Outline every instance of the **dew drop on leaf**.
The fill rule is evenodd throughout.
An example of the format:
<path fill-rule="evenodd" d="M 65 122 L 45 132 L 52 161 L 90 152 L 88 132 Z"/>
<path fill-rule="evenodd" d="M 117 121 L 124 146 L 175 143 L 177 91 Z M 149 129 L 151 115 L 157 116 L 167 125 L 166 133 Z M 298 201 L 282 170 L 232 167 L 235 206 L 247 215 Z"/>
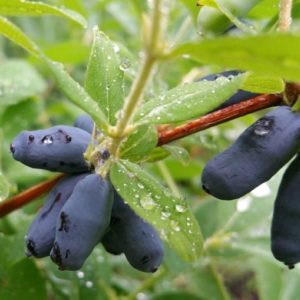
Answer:
<path fill-rule="evenodd" d="M 79 271 L 76 272 L 77 277 L 81 279 L 82 278 L 84 278 L 85 274 L 83 273 L 85 272 Z"/>
<path fill-rule="evenodd" d="M 177 204 L 175 207 L 176 211 L 182 213 L 186 211 L 186 208 L 184 206 Z"/>
<path fill-rule="evenodd" d="M 129 69 L 131 65 L 130 61 L 129 60 L 125 58 L 121 63 L 119 67 L 121 69 L 119 70 L 125 71 Z"/>
<path fill-rule="evenodd" d="M 151 210 L 155 208 L 156 207 L 156 203 L 154 201 L 149 195 L 147 195 L 143 196 L 140 200 L 140 204 L 143 208 L 147 210 Z"/>
<path fill-rule="evenodd" d="M 170 223 L 171 226 L 173 230 L 179 232 L 180 230 L 180 228 L 178 222 L 174 220 L 173 219 Z"/>

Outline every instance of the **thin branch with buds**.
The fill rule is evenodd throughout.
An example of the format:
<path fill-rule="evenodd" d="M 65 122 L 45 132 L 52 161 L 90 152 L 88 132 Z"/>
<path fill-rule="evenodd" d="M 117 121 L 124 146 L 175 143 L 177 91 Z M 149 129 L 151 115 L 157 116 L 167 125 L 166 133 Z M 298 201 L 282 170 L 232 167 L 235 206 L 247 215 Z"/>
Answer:
<path fill-rule="evenodd" d="M 300 84 L 287 83 L 284 93 L 280 94 L 261 95 L 245 101 L 218 110 L 192 121 L 171 129 L 163 129 L 158 132 L 159 136 L 157 147 L 181 138 L 217 125 L 266 108 L 289 103 L 291 105 L 297 100 L 300 94 Z M 15 196 L 8 199 L 0 205 L 0 218 L 20 208 L 51 189 L 64 174 L 54 177 L 54 178 L 36 185 Z"/>
<path fill-rule="evenodd" d="M 158 146 L 169 143 L 177 139 L 219 124 L 265 108 L 281 104 L 283 101 L 283 95 L 262 95 L 238 104 L 236 104 L 201 117 L 195 120 L 174 128 L 160 131 L 159 134 Z M 41 195 L 49 191 L 63 175 L 60 175 L 47 181 L 38 184 L 26 190 L 19 194 L 8 199 L 0 205 L 0 218 L 3 217 L 29 203 Z"/>

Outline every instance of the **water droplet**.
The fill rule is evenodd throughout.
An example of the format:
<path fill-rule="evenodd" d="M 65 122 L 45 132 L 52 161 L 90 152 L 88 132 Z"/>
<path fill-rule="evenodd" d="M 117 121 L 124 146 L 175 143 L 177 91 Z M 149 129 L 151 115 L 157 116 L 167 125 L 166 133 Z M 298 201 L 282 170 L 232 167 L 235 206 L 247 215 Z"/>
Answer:
<path fill-rule="evenodd" d="M 120 47 L 116 44 L 114 44 L 113 47 L 115 53 L 119 53 L 120 51 Z"/>
<path fill-rule="evenodd" d="M 135 174 L 128 172 L 127 174 L 130 179 L 131 177 L 131 179 L 135 177 Z"/>
<path fill-rule="evenodd" d="M 53 142 L 53 137 L 51 135 L 47 135 L 43 137 L 41 141 L 43 144 L 52 144 Z"/>
<path fill-rule="evenodd" d="M 180 230 L 180 228 L 178 222 L 174 220 L 173 219 L 170 223 L 170 224 L 174 231 L 175 231 L 179 232 Z"/>
<path fill-rule="evenodd" d="M 257 121 L 254 126 L 254 133 L 259 136 L 264 136 L 268 134 L 272 129 L 273 125 L 273 119 L 269 118 L 264 118 Z"/>
<path fill-rule="evenodd" d="M 156 202 L 148 195 L 143 196 L 140 200 L 140 203 L 143 208 L 147 210 L 151 210 L 155 208 L 156 206 Z"/>
<path fill-rule="evenodd" d="M 272 192 L 271 189 L 267 183 L 263 183 L 253 190 L 252 190 L 251 194 L 255 196 L 256 197 L 265 197 L 271 195 Z"/>
<path fill-rule="evenodd" d="M 82 278 L 84 278 L 85 274 L 83 273 L 85 272 L 79 271 L 76 272 L 77 277 L 81 279 Z"/>
<path fill-rule="evenodd" d="M 85 286 L 88 288 L 92 288 L 93 286 L 93 282 L 91 281 L 86 281 Z"/>
<path fill-rule="evenodd" d="M 186 207 L 185 207 L 181 205 L 178 205 L 178 203 L 175 207 L 176 211 L 181 213 L 186 211 Z"/>
<path fill-rule="evenodd" d="M 163 211 L 161 214 L 161 219 L 164 220 L 165 220 L 171 216 L 171 214 L 172 213 L 168 212 Z"/>
<path fill-rule="evenodd" d="M 163 229 L 161 231 L 160 229 L 160 234 L 162 239 L 166 241 L 168 240 L 168 236 L 166 231 Z"/>
<path fill-rule="evenodd" d="M 138 183 L 138 187 L 141 189 L 144 189 L 144 185 L 140 183 Z"/>
<path fill-rule="evenodd" d="M 252 198 L 248 196 L 241 198 L 237 201 L 237 207 L 236 207 L 238 212 L 244 212 L 248 210 L 251 204 L 252 200 Z"/>
<path fill-rule="evenodd" d="M 125 71 L 129 69 L 131 65 L 131 64 L 129 60 L 130 59 L 125 58 L 121 63 L 119 67 L 122 71 Z"/>

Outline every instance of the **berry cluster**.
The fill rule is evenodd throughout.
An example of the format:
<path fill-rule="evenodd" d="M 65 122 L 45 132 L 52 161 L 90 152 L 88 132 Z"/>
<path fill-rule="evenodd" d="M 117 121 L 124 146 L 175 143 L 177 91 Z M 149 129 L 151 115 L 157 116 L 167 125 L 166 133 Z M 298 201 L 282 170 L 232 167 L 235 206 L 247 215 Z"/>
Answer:
<path fill-rule="evenodd" d="M 243 196 L 248 193 L 256 187 L 268 180 L 281 168 L 291 160 L 294 155 L 298 152 L 300 145 L 300 116 L 289 107 L 285 106 L 280 106 L 267 114 L 246 129 L 230 147 L 209 161 L 204 168 L 202 175 L 202 186 L 205 191 L 219 199 L 228 200 L 236 199 Z M 295 263 L 300 262 L 300 212 L 297 205 L 298 197 L 298 189 L 300 185 L 300 158 L 298 155 L 295 160 L 289 166 L 284 175 L 276 198 L 272 223 L 271 235 L 272 251 L 275 258 L 285 263 L 289 268 L 293 268 Z"/>
<path fill-rule="evenodd" d="M 124 253 L 129 263 L 135 268 L 144 272 L 155 272 L 161 263 L 163 256 L 163 245 L 155 229 L 139 217 L 123 200 L 113 188 L 109 180 L 102 178 L 91 170 L 88 163 L 83 159 L 83 154 L 90 142 L 94 125 L 92 119 L 88 116 L 80 116 L 75 122 L 74 127 L 62 125 L 43 130 L 29 131 L 23 131 L 15 138 L 10 148 L 14 158 L 24 164 L 31 167 L 66 173 L 65 177 L 60 180 L 49 193 L 44 205 L 32 223 L 26 236 L 26 255 L 40 258 L 50 256 L 53 262 L 57 264 L 60 270 L 77 270 L 81 268 L 84 262 L 90 254 L 95 246 L 100 242 L 108 252 L 116 255 Z"/>

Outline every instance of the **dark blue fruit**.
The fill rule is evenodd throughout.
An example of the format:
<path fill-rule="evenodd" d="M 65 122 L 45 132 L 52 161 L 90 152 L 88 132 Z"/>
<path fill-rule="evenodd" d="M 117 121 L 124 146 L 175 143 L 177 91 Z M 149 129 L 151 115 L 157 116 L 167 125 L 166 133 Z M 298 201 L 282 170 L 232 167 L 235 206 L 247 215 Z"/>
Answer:
<path fill-rule="evenodd" d="M 243 90 L 239 90 L 236 93 L 223 103 L 217 108 L 214 110 L 216 110 L 227 107 L 234 104 L 240 103 L 240 102 L 248 100 L 259 95 L 254 93 Z M 229 71 L 225 71 L 220 73 L 208 75 L 198 80 L 201 81 L 206 80 L 209 81 L 214 81 L 220 77 L 225 77 L 236 76 L 242 73 L 242 72 L 236 70 L 233 70 Z"/>
<path fill-rule="evenodd" d="M 54 244 L 50 254 L 51 259 L 58 265 L 61 270 L 76 270 L 80 269 L 86 259 L 90 254 L 95 246 L 103 236 L 107 229 L 110 221 L 113 198 L 110 183 L 94 173 L 87 176 L 79 182 L 77 184 L 72 194 L 60 212 L 56 226 L 56 232 Z"/>
<path fill-rule="evenodd" d="M 294 112 L 288 107 L 282 106 L 270 112 L 264 117 L 258 120 L 242 133 L 232 146 L 209 161 L 205 167 L 202 176 L 202 184 L 205 191 L 217 198 L 229 200 L 239 198 L 252 190 L 259 185 L 268 180 L 283 166 L 294 156 L 299 149 L 300 143 L 300 117 L 298 113 Z"/>
<path fill-rule="evenodd" d="M 157 233 L 153 227 L 138 216 L 128 205 L 124 203 L 121 197 L 115 191 L 114 202 L 110 226 L 111 230 L 115 233 L 118 238 L 119 244 L 120 245 L 118 249 L 122 249 L 129 263 L 135 268 L 144 272 L 155 272 L 160 265 L 163 257 L 163 245 Z"/>
<path fill-rule="evenodd" d="M 89 115 L 86 114 L 78 116 L 74 123 L 75 128 L 76 127 L 84 130 L 91 134 L 92 134 L 94 126 L 94 122 L 92 118 Z"/>
<path fill-rule="evenodd" d="M 120 241 L 117 235 L 114 231 L 110 230 L 103 236 L 101 242 L 106 251 L 114 255 L 119 255 L 123 253 L 122 244 L 121 246 Z"/>
<path fill-rule="evenodd" d="M 300 261 L 300 205 L 299 198 L 300 176 L 300 156 L 298 155 L 292 162 L 286 171 L 282 179 L 275 202 L 271 232 L 271 247 L 274 257 L 286 264 L 289 268 L 293 268 L 295 264 Z"/>
<path fill-rule="evenodd" d="M 76 173 L 87 172 L 90 168 L 83 158 L 83 154 L 89 144 L 91 137 L 89 133 L 81 129 L 69 126 L 59 125 L 48 129 L 32 131 L 22 131 L 15 139 L 11 145 L 11 151 L 14 158 L 29 167 L 67 173 Z"/>
<path fill-rule="evenodd" d="M 71 195 L 75 186 L 79 180 L 83 179 L 87 174 L 82 174 L 78 175 L 73 175 L 67 176 L 61 179 L 53 188 L 48 195 L 44 205 L 40 210 L 38 214 L 32 223 L 25 238 L 26 248 L 26 254 L 29 256 L 34 256 L 39 258 L 44 257 L 49 255 L 55 238 L 55 232 L 57 220 L 60 211 L 63 206 Z"/>

